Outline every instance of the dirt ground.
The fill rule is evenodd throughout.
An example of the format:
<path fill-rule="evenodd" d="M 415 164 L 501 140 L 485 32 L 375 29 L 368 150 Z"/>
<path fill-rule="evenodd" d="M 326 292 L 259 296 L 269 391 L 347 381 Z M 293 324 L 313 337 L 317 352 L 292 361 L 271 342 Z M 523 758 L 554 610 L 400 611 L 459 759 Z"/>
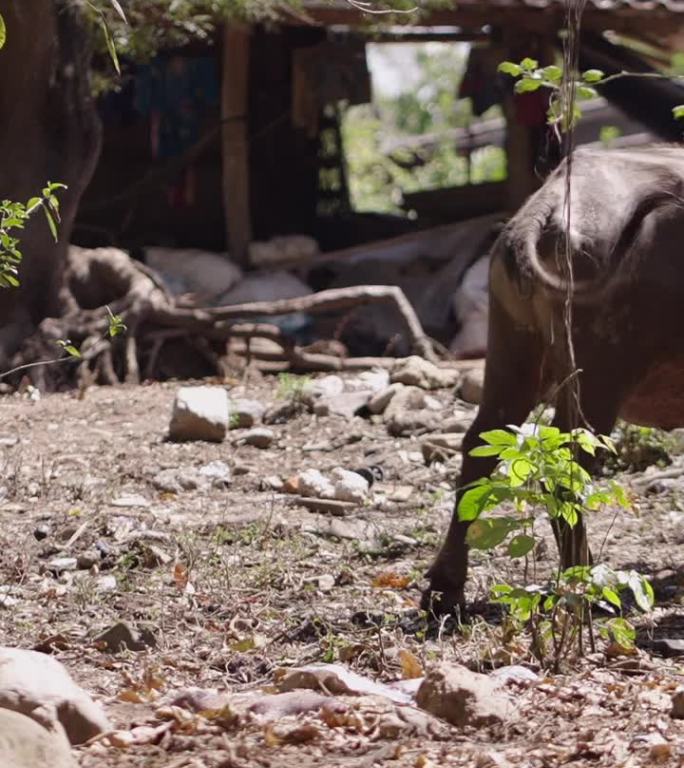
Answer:
<path fill-rule="evenodd" d="M 51 651 L 106 711 L 118 733 L 76 750 L 82 767 L 219 768 L 258 766 L 534 766 L 626 766 L 681 765 L 684 758 L 684 721 L 670 718 L 671 694 L 684 680 L 684 664 L 662 640 L 684 638 L 682 546 L 684 520 L 675 470 L 648 492 L 643 474 L 622 478 L 635 495 L 637 514 L 601 512 L 590 522 L 592 546 L 613 566 L 636 568 L 653 577 L 658 606 L 650 616 L 637 615 L 641 648 L 632 656 L 613 655 L 600 640 L 597 650 L 556 676 L 535 668 L 526 639 L 504 638 L 496 609 L 487 605 L 488 589 L 497 582 L 522 583 L 523 567 L 502 554 L 473 554 L 468 596 L 476 608 L 464 628 L 428 627 L 417 609 L 424 574 L 449 519 L 458 460 L 425 466 L 420 448 L 423 437 L 391 438 L 383 423 L 304 412 L 272 427 L 277 437 L 267 450 L 240 444 L 241 429 L 231 430 L 224 443 L 171 443 L 165 437 L 177 382 L 130 388 L 90 388 L 80 400 L 77 393 L 30 398 L 25 394 L 0 398 L 0 449 L 4 468 L 0 491 L 0 644 Z M 271 691 L 281 669 L 317 662 L 338 662 L 372 681 L 391 683 L 445 661 L 487 672 L 500 665 L 523 664 L 536 673 L 536 679 L 507 682 L 518 713 L 498 726 L 456 728 L 402 715 L 407 709 L 378 696 L 343 696 L 346 717 L 327 718 L 321 709 L 271 718 L 194 713 L 168 703 L 188 686 L 230 692 Z M 385 476 L 372 487 L 373 502 L 341 518 L 295 506 L 277 484 L 303 469 L 359 468 L 380 465 Z M 152 480 L 163 470 L 194 470 L 216 460 L 230 465 L 233 480 L 225 486 L 172 491 L 158 490 Z M 110 653 L 96 637 L 120 620 L 147 631 L 152 639 L 144 650 Z M 278 401 L 278 379 L 258 376 L 247 383 L 235 382 L 230 395 L 254 398 L 267 405 Z M 536 560 L 540 579 L 550 569 L 555 554 L 551 537 Z M 456 404 L 451 390 L 435 392 L 446 419 Z M 61 571 L 60 558 L 78 558 L 78 569 Z"/>

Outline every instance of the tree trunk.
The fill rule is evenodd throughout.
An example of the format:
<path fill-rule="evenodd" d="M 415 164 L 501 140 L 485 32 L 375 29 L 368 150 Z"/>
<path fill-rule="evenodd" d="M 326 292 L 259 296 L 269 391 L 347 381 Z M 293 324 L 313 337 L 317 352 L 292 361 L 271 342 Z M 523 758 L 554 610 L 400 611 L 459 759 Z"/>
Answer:
<path fill-rule="evenodd" d="M 25 202 L 40 191 L 48 181 L 65 183 L 69 188 L 59 193 L 61 216 L 58 243 L 54 242 L 46 222 L 38 211 L 20 235 L 23 258 L 19 275 L 20 289 L 0 289 L 0 369 L 5 366 L 22 341 L 44 317 L 59 315 L 64 310 L 67 294 L 63 285 L 63 274 L 66 252 L 80 196 L 90 180 L 99 153 L 100 127 L 90 90 L 89 75 L 91 49 L 89 24 L 69 0 L 0 0 L 0 10 L 7 25 L 7 42 L 0 54 L 0 155 L 2 167 L 0 178 L 0 197 Z"/>

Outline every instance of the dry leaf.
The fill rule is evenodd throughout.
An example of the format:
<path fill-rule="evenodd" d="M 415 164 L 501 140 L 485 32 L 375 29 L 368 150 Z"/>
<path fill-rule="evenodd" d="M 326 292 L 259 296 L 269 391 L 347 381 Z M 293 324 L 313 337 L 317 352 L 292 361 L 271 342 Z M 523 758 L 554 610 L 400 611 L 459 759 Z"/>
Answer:
<path fill-rule="evenodd" d="M 188 584 L 189 574 L 186 566 L 181 563 L 176 563 L 174 567 L 173 576 L 174 581 L 177 587 L 180 591 L 184 591 Z"/>
<path fill-rule="evenodd" d="M 144 699 L 140 692 L 136 690 L 132 689 L 123 689 L 117 696 L 118 700 L 125 702 L 134 703 L 143 703 Z"/>
<path fill-rule="evenodd" d="M 405 649 L 399 650 L 399 659 L 402 670 L 402 677 L 405 679 L 414 679 L 422 677 L 424 674 L 424 670 L 420 661 L 413 653 Z"/>
<path fill-rule="evenodd" d="M 372 581 L 372 587 L 379 588 L 404 589 L 411 583 L 411 577 L 406 575 L 402 575 L 392 571 L 383 571 Z"/>

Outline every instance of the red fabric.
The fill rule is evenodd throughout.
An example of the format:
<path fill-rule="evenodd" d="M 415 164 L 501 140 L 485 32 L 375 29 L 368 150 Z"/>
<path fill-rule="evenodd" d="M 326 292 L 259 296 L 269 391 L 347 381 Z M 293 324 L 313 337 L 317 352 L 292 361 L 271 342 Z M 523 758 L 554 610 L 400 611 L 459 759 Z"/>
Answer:
<path fill-rule="evenodd" d="M 548 94 L 542 89 L 537 91 L 519 94 L 515 94 L 514 98 L 516 122 L 527 127 L 534 127 L 546 124 L 549 99 Z"/>

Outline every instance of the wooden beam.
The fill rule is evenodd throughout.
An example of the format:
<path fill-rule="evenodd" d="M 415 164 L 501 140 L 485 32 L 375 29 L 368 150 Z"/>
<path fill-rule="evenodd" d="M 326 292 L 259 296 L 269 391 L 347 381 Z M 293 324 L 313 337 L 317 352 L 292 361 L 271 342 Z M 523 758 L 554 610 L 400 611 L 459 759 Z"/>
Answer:
<path fill-rule="evenodd" d="M 223 189 L 228 251 L 232 260 L 241 265 L 246 265 L 248 260 L 248 248 L 252 235 L 249 189 L 248 94 L 250 40 L 249 28 L 243 25 L 229 24 L 224 27 L 223 40 L 223 61 L 221 102 L 222 136 Z"/>

